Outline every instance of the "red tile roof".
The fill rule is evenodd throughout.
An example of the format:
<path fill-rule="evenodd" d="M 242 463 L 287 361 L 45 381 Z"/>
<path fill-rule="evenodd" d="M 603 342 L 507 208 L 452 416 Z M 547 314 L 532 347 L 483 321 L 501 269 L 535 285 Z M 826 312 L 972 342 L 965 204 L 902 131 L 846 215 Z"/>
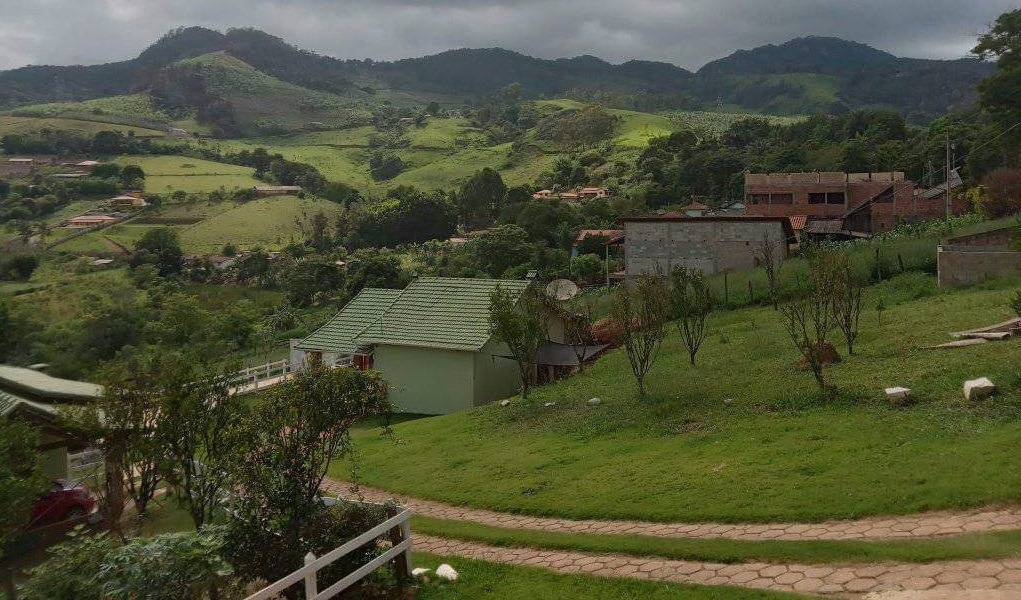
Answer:
<path fill-rule="evenodd" d="M 624 234 L 623 230 L 616 229 L 598 230 L 591 230 L 588 229 L 579 231 L 575 238 L 575 244 L 579 243 L 587 237 L 599 237 L 612 238 Z"/>

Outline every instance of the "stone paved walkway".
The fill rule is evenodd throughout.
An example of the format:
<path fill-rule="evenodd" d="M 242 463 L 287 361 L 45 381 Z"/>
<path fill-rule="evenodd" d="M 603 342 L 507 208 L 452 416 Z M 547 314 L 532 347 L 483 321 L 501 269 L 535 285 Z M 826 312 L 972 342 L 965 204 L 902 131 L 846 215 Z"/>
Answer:
<path fill-rule="evenodd" d="M 414 534 L 414 549 L 440 555 L 457 556 L 493 562 L 535 566 L 563 573 L 585 573 L 590 575 L 713 585 L 725 585 L 851 598 L 883 598 L 883 593 L 924 590 L 924 594 L 911 596 L 917 599 L 953 598 L 966 595 L 969 599 L 995 599 L 1021 598 L 1021 559 L 946 562 L 927 564 L 886 563 L 862 565 L 778 565 L 763 563 L 728 564 L 658 559 L 615 554 L 552 551 L 528 548 L 503 548 L 477 543 Z"/>
<path fill-rule="evenodd" d="M 978 509 L 958 512 L 942 511 L 890 517 L 871 517 L 858 520 L 831 521 L 816 523 L 731 524 L 709 523 L 688 524 L 633 521 L 577 520 L 511 514 L 449 505 L 433 501 L 396 496 L 416 513 L 438 518 L 469 521 L 506 528 L 534 529 L 575 533 L 628 534 L 663 537 L 802 540 L 847 540 L 854 539 L 873 540 L 946 536 L 978 531 L 1021 529 L 1021 506 Z M 328 479 L 322 488 L 333 493 L 361 496 L 368 500 L 382 501 L 396 494 L 364 486 L 353 488 L 351 484 Z"/>

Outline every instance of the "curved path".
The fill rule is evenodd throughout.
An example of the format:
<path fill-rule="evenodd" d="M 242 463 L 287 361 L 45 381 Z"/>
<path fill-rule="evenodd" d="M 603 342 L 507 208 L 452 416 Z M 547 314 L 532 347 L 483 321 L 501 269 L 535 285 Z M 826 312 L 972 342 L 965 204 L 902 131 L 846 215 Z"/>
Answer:
<path fill-rule="evenodd" d="M 622 554 L 600 554 L 570 551 L 552 551 L 529 548 L 508 548 L 415 534 L 414 539 L 415 549 L 447 556 L 457 556 L 493 562 L 534 566 L 562 573 L 583 573 L 600 576 L 710 585 L 724 585 L 851 598 L 945 600 L 970 598 L 986 600 L 1004 600 L 1021 598 L 1021 559 L 941 562 L 929 564 L 909 564 L 893 563 L 826 565 L 770 564 L 758 562 L 729 564 L 636 557 Z M 917 595 L 899 595 L 916 591 Z"/>
<path fill-rule="evenodd" d="M 454 506 L 434 501 L 409 498 L 374 488 L 351 484 L 327 478 L 322 487 L 330 492 L 379 502 L 395 496 L 416 513 L 438 518 L 468 521 L 511 529 L 533 529 L 573 533 L 628 534 L 661 537 L 800 540 L 877 540 L 947 536 L 970 532 L 1021 529 L 1021 505 L 998 508 L 985 508 L 963 511 L 940 511 L 888 517 L 870 517 L 857 520 L 837 520 L 815 523 L 730 524 L 708 523 L 693 524 L 603 520 L 574 520 L 503 513 L 482 509 Z"/>

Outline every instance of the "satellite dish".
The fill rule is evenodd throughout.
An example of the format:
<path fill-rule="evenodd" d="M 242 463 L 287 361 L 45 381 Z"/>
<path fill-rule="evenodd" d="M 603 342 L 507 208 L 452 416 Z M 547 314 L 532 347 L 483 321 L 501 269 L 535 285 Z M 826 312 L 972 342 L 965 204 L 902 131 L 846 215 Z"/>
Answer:
<path fill-rule="evenodd" d="M 553 298 L 561 301 L 565 301 L 571 299 L 579 292 L 579 288 L 573 281 L 566 279 L 559 279 L 551 281 L 547 286 L 546 289 L 547 294 Z"/>

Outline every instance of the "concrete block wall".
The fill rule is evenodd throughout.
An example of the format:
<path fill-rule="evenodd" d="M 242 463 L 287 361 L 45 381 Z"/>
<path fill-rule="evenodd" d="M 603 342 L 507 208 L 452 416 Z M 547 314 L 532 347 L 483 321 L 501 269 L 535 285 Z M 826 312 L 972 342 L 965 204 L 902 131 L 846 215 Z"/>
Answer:
<path fill-rule="evenodd" d="M 953 246 L 941 246 L 938 250 L 938 284 L 940 288 L 965 286 L 992 278 L 1013 275 L 1021 275 L 1021 252 L 987 250 L 981 247 Z"/>
<path fill-rule="evenodd" d="M 787 257 L 787 246 L 782 223 L 775 221 L 756 222 L 750 221 L 700 221 L 694 219 L 678 221 L 647 221 L 629 222 L 625 224 L 625 271 L 629 279 L 643 274 L 658 274 L 665 275 L 678 266 L 700 269 L 706 275 L 726 270 L 756 267 L 756 254 L 764 239 L 774 242 L 776 247 L 774 260 L 778 263 Z"/>

